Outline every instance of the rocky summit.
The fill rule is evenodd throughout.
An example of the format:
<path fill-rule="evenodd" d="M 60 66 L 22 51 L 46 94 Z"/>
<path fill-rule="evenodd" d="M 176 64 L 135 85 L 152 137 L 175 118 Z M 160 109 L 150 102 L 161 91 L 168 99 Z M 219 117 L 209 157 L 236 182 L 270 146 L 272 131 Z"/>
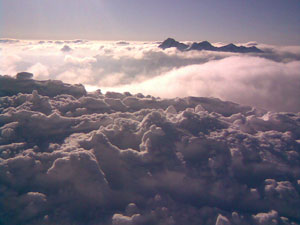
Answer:
<path fill-rule="evenodd" d="M 232 43 L 224 46 L 218 47 L 213 46 L 212 44 L 207 41 L 203 41 L 198 43 L 194 42 L 190 45 L 179 42 L 172 38 L 169 38 L 164 41 L 158 46 L 159 48 L 164 49 L 175 47 L 177 49 L 181 51 L 188 51 L 195 50 L 202 51 L 200 50 L 214 51 L 225 52 L 246 53 L 262 53 L 263 51 L 258 48 L 254 46 L 249 47 L 241 46 L 237 46 L 233 44 Z"/>

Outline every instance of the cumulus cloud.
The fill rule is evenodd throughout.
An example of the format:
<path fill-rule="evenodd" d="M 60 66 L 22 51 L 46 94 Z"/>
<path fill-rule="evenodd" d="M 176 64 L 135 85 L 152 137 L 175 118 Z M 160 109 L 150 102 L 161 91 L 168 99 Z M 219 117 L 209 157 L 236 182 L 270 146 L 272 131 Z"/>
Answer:
<path fill-rule="evenodd" d="M 296 224 L 300 219 L 299 209 L 300 205 L 300 141 L 300 113 L 276 113 L 213 98 L 193 97 L 164 99 L 140 94 L 109 92 L 103 94 L 99 91 L 87 93 L 81 85 L 72 85 L 57 81 L 39 81 L 31 79 L 24 80 L 6 76 L 0 77 L 0 105 L 0 223 L 5 225 L 18 224 L 129 224 L 133 225 L 150 224 L 165 224 L 169 225 L 194 224 Z"/>
<path fill-rule="evenodd" d="M 255 45 L 265 51 L 259 55 L 201 51 L 179 52 L 175 49 L 160 50 L 157 43 L 123 42 L 96 42 L 79 40 L 63 41 L 5 41 L 0 41 L 1 54 L 0 74 L 10 76 L 0 76 L 0 224 L 8 225 L 19 224 L 129 224 L 133 225 L 152 224 L 180 225 L 185 224 L 256 224 L 297 224 L 300 220 L 299 210 L 300 206 L 300 102 L 300 61 L 299 46 L 278 47 L 251 42 L 248 46 Z M 99 90 L 87 93 L 83 86 L 76 83 L 88 85 L 108 91 L 104 94 Z M 32 72 L 35 80 L 31 79 L 31 74 L 25 73 L 14 76 L 19 71 Z M 61 52 L 64 45 L 73 51 Z M 295 111 L 293 113 L 267 111 Z M 40 81 L 46 79 L 58 79 L 63 81 L 54 80 Z"/>
<path fill-rule="evenodd" d="M 158 49 L 158 43 L 126 42 L 121 41 L 115 42 L 104 42 L 77 40 L 68 41 L 21 41 L 10 43 L 1 42 L 1 56 L 0 74 L 14 75 L 20 71 L 34 72 L 35 79 L 59 79 L 69 83 L 82 83 L 88 87 L 93 87 L 97 89 L 122 91 L 127 89 L 136 93 L 145 91 L 152 95 L 164 97 L 181 97 L 189 95 L 218 97 L 225 100 L 235 101 L 240 103 L 258 106 L 271 110 L 282 111 L 299 111 L 299 104 L 296 100 L 299 96 L 297 85 L 299 81 L 299 63 L 300 59 L 299 46 L 274 46 L 253 42 L 239 44 L 248 45 L 255 45 L 265 52 L 258 55 L 254 53 L 246 54 L 220 52 L 198 51 L 180 52 L 173 48 L 164 50 Z M 60 51 L 66 47 L 67 50 L 73 51 Z M 161 88 L 150 88 L 154 85 Z"/>
<path fill-rule="evenodd" d="M 62 47 L 61 50 L 63 52 L 68 52 L 72 51 L 72 48 L 67 45 L 64 45 L 63 49 Z"/>
<path fill-rule="evenodd" d="M 3 50 L 2 53 L 0 56 L 1 62 L 0 73 L 3 74 L 7 75 L 10 74 L 17 74 L 15 73 L 19 72 L 16 67 L 17 67 L 17 64 L 22 61 L 22 58 L 19 56 L 15 54 L 4 54 Z"/>
<path fill-rule="evenodd" d="M 91 83 L 93 77 L 89 77 L 89 75 L 91 72 L 90 68 L 83 68 L 85 67 L 79 68 L 75 67 L 71 69 L 61 73 L 56 78 L 60 80 L 63 80 L 72 84 L 85 83 Z"/>
<path fill-rule="evenodd" d="M 296 61 L 288 63 L 279 63 L 265 59 L 256 57 L 240 56 L 232 56 L 224 59 L 211 61 L 205 64 L 188 66 L 177 69 L 141 83 L 123 86 L 115 89 L 125 91 L 142 92 L 148 94 L 165 97 L 186 96 L 196 96 L 217 97 L 225 100 L 229 100 L 243 104 L 254 105 L 260 107 L 277 111 L 300 111 L 300 105 L 299 101 L 300 95 L 300 91 L 299 87 L 300 81 L 300 62 Z"/>
<path fill-rule="evenodd" d="M 27 71 L 34 74 L 34 77 L 35 79 L 39 79 L 44 80 L 49 79 L 49 72 L 48 67 L 40 63 L 37 63 L 33 65 L 27 69 Z"/>
<path fill-rule="evenodd" d="M 93 57 L 77 57 L 70 55 L 66 55 L 64 59 L 64 62 L 72 64 L 78 64 L 76 65 L 81 64 L 86 65 L 91 63 L 95 63 L 97 60 Z"/>

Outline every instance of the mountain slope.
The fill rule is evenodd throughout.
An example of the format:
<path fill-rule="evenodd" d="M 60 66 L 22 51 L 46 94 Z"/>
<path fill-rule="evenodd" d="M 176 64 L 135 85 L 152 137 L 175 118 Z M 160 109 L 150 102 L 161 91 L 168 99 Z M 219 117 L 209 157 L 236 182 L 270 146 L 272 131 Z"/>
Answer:
<path fill-rule="evenodd" d="M 165 49 L 174 47 L 181 51 L 187 51 L 196 50 L 200 51 L 202 50 L 213 51 L 226 52 L 247 53 L 262 53 L 263 51 L 254 46 L 250 47 L 241 46 L 237 46 L 233 44 L 232 43 L 224 46 L 218 47 L 213 46 L 212 44 L 207 41 L 205 41 L 197 43 L 195 42 L 190 45 L 188 45 L 179 42 L 174 39 L 170 38 L 168 38 L 159 45 L 158 47 L 162 49 Z"/>

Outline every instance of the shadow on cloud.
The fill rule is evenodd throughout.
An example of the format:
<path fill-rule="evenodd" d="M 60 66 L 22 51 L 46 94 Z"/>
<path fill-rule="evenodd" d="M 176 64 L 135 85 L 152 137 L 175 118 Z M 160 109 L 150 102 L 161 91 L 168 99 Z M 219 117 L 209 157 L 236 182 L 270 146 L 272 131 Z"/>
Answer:
<path fill-rule="evenodd" d="M 277 111 L 300 111 L 300 104 L 298 100 L 300 96 L 299 88 L 300 84 L 300 61 L 299 46 L 286 46 L 280 47 L 254 43 L 265 52 L 262 54 L 251 53 L 245 54 L 207 51 L 197 51 L 181 52 L 173 48 L 162 50 L 158 48 L 158 43 L 124 42 L 99 42 L 78 40 L 72 41 L 10 41 L 2 40 L 0 44 L 1 52 L 0 59 L 2 63 L 0 67 L 0 74 L 14 75 L 21 70 L 31 72 L 35 75 L 34 79 L 57 79 L 70 83 L 83 83 L 87 88 L 95 89 L 140 92 L 163 97 L 210 96 L 237 102 L 243 104 L 256 106 Z"/>

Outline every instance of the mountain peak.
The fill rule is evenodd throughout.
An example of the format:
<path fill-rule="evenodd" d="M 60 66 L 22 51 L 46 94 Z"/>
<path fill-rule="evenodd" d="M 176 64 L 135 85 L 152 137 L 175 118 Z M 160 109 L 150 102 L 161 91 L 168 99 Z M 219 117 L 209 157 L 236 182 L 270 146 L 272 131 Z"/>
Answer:
<path fill-rule="evenodd" d="M 169 48 L 174 47 L 181 51 L 185 50 L 189 46 L 183 43 L 181 43 L 172 38 L 167 38 L 166 40 L 161 43 L 158 47 L 164 49 L 165 49 Z"/>
<path fill-rule="evenodd" d="M 198 44 L 209 46 L 212 46 L 210 42 L 206 41 L 203 41 Z"/>
<path fill-rule="evenodd" d="M 215 51 L 216 49 L 217 48 L 212 45 L 211 44 L 211 43 L 207 41 L 203 41 L 198 43 L 195 42 L 190 46 L 188 50 L 206 50 Z"/>
<path fill-rule="evenodd" d="M 167 38 L 166 40 L 161 43 L 158 47 L 164 49 L 174 47 L 181 51 L 185 51 L 196 50 L 200 51 L 203 50 L 213 51 L 226 52 L 247 53 L 252 53 L 250 52 L 257 53 L 262 53 L 263 51 L 254 46 L 250 47 L 240 46 L 236 46 L 235 44 L 231 43 L 227 45 L 221 47 L 217 47 L 213 46 L 210 42 L 206 41 L 198 42 L 200 43 L 195 42 L 190 45 L 189 45 L 179 42 L 172 38 Z"/>

